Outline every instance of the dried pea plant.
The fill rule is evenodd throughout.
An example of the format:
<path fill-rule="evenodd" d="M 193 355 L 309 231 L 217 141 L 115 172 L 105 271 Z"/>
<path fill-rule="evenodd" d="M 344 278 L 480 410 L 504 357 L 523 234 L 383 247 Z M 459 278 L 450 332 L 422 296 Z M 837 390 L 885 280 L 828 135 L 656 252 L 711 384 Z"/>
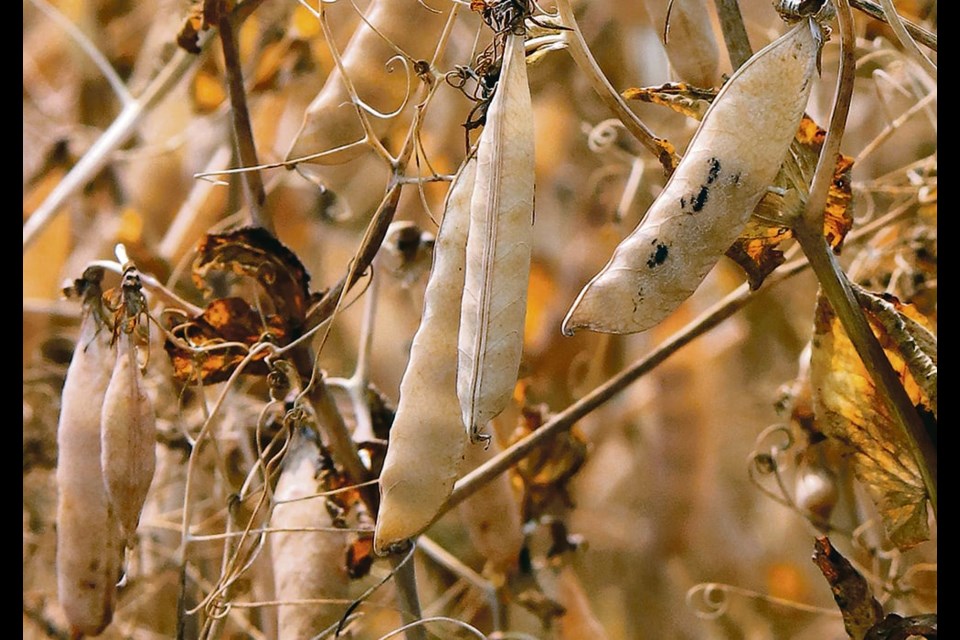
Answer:
<path fill-rule="evenodd" d="M 645 0 L 641 3 L 510 0 L 198 0 L 188 4 L 32 1 L 24 6 L 23 638 L 525 638 L 766 637 L 937 638 L 936 1 L 849 0 Z"/>

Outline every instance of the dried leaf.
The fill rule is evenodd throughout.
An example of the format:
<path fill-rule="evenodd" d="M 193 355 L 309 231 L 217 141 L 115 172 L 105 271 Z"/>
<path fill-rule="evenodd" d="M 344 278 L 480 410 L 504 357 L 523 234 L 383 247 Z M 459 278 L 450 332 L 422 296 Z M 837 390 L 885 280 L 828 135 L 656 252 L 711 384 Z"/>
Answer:
<path fill-rule="evenodd" d="M 191 4 L 186 17 L 176 39 L 178 45 L 186 51 L 195 55 L 201 53 L 199 45 L 199 34 L 210 27 L 204 22 L 204 2 L 201 0 L 197 0 Z"/>
<path fill-rule="evenodd" d="M 747 273 L 751 288 L 756 289 L 771 272 L 784 261 L 780 246 L 794 234 L 786 225 L 792 215 L 801 211 L 805 203 L 807 190 L 813 176 L 826 132 L 807 116 L 803 116 L 790 152 L 775 182 L 775 186 L 787 191 L 784 197 L 770 191 L 759 203 L 747 231 L 738 238 L 726 255 L 733 260 Z M 840 154 L 834 170 L 834 177 L 829 189 L 824 214 L 824 237 L 835 252 L 839 252 L 845 237 L 854 224 L 851 209 L 852 194 L 851 183 L 853 158 Z"/>
<path fill-rule="evenodd" d="M 886 333 L 895 343 L 897 349 L 902 356 L 911 375 L 919 387 L 926 405 L 930 408 L 935 419 L 937 415 L 937 338 L 927 320 L 913 305 L 904 304 L 893 295 L 878 296 L 857 287 L 855 291 L 859 302 L 883 328 Z"/>
<path fill-rule="evenodd" d="M 220 234 L 209 234 L 200 245 L 193 267 L 193 279 L 199 288 L 205 289 L 205 280 L 211 272 L 229 272 L 253 278 L 262 285 L 264 291 L 273 303 L 274 310 L 290 333 L 295 334 L 302 328 L 307 309 L 313 300 L 308 288 L 310 278 L 298 257 L 265 229 L 253 227 Z"/>
<path fill-rule="evenodd" d="M 884 402 L 827 300 L 821 296 L 817 305 L 811 361 L 811 376 L 818 427 L 821 432 L 846 444 L 852 452 L 853 467 L 857 477 L 865 486 L 878 508 L 891 541 L 903 550 L 928 539 L 926 493 L 918 466 L 902 436 L 890 417 Z M 894 369 L 899 375 L 912 402 L 927 413 L 932 413 L 896 344 L 872 315 L 868 314 L 871 325 Z"/>
<path fill-rule="evenodd" d="M 788 227 L 771 225 L 754 217 L 750 220 L 738 239 L 727 251 L 725 255 L 737 263 L 745 271 L 751 290 L 756 290 L 762 283 L 766 277 L 786 260 L 779 247 L 782 242 L 792 237 L 792 232 Z M 765 197 L 757 208 L 768 206 L 769 198 Z"/>
<path fill-rule="evenodd" d="M 522 513 L 524 522 L 541 516 L 557 499 L 568 508 L 574 506 L 566 487 L 587 460 L 587 443 L 583 436 L 574 428 L 559 435 L 543 446 L 537 448 L 512 469 L 515 479 L 523 487 Z M 549 416 L 546 405 L 523 407 L 518 425 L 511 437 L 511 444 L 523 439 L 542 426 Z"/>
<path fill-rule="evenodd" d="M 907 640 L 911 638 L 921 637 L 931 640 L 937 640 L 937 614 L 926 614 L 904 618 L 896 614 L 891 613 L 869 630 L 864 640 Z"/>
<path fill-rule="evenodd" d="M 347 550 L 346 560 L 347 564 L 348 574 L 351 579 L 359 579 L 368 575 L 374 560 L 374 551 L 373 538 L 368 536 L 358 538 L 351 543 Z"/>
<path fill-rule="evenodd" d="M 828 538 L 824 537 L 816 539 L 814 555 L 812 559 L 828 581 L 835 600 L 842 615 L 846 631 L 849 637 L 855 640 L 863 640 L 869 629 L 879 622 L 883 614 L 882 607 L 874 597 L 864 577 L 832 545 Z"/>
<path fill-rule="evenodd" d="M 213 300 L 200 315 L 170 329 L 182 343 L 168 339 L 164 346 L 172 362 L 175 376 L 178 380 L 186 382 L 199 380 L 202 384 L 211 384 L 227 380 L 247 354 L 247 350 L 239 346 L 230 346 L 196 352 L 196 348 L 207 348 L 230 342 L 239 342 L 249 347 L 264 340 L 268 333 L 272 342 L 283 345 L 289 342 L 290 337 L 280 316 L 270 315 L 265 318 L 266 324 L 258 311 L 241 298 L 232 297 Z M 248 374 L 265 375 L 270 372 L 263 359 L 268 353 L 262 351 L 243 371 Z M 183 347 L 183 342 L 193 348 Z"/>
<path fill-rule="evenodd" d="M 655 87 L 629 88 L 622 92 L 624 99 L 638 100 L 667 107 L 683 115 L 700 121 L 717 94 L 717 89 L 703 89 L 684 83 L 667 83 Z"/>

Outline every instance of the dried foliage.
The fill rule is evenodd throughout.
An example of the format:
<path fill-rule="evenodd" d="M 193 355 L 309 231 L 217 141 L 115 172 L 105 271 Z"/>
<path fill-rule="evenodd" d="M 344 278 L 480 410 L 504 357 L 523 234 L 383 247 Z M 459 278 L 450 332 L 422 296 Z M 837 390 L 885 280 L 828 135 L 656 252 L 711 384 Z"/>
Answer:
<path fill-rule="evenodd" d="M 911 443 L 874 380 L 878 361 L 861 357 L 845 330 L 851 316 L 827 284 L 846 281 L 896 375 L 935 453 L 937 430 L 937 2 L 895 2 L 906 27 L 883 23 L 884 7 L 857 0 L 851 113 L 841 129 L 830 121 L 845 25 L 831 18 L 826 42 L 782 21 L 770 2 L 509 0 L 225 0 L 144 2 L 31 0 L 23 10 L 23 638 L 131 638 L 428 638 L 827 638 L 900 639 L 937 636 L 937 527 L 928 451 Z M 653 233 L 634 265 L 672 298 L 635 336 L 561 333 L 565 313 L 634 227 Z M 839 132 L 842 154 L 824 163 L 823 250 L 837 269 L 810 276 L 798 249 L 821 228 L 803 217 L 820 156 Z M 739 72 L 734 66 L 790 30 L 804 51 L 795 75 L 759 56 Z M 747 199 L 733 180 L 737 163 L 775 146 Z M 638 290 L 595 299 L 590 322 L 601 328 Z M 802 97 L 774 127 L 760 118 L 789 94 Z M 736 86 L 752 68 L 754 93 L 738 103 Z M 711 225 L 675 225 L 704 212 L 716 214 Z M 680 284 L 662 267 L 674 264 L 697 282 Z M 782 2 L 780 10 L 817 10 L 821 2 Z M 477 173 L 468 186 L 454 180 L 462 165 Z"/>

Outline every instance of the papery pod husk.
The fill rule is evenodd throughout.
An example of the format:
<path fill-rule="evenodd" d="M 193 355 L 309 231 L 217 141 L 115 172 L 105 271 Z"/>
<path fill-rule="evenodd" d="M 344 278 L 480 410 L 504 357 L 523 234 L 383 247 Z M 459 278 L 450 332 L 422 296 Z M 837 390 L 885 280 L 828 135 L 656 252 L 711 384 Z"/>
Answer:
<path fill-rule="evenodd" d="M 478 142 L 476 184 L 471 202 L 471 223 L 467 242 L 466 269 L 460 324 L 457 386 L 462 408 L 464 424 L 473 442 L 484 439 L 481 433 L 488 421 L 500 413 L 510 400 L 516 383 L 523 350 L 523 337 L 533 238 L 534 178 L 534 141 L 533 116 L 524 55 L 523 37 L 511 34 L 506 37 L 500 80 L 486 115 L 486 124 Z"/>
<path fill-rule="evenodd" d="M 465 248 L 470 221 L 470 200 L 476 178 L 476 161 L 471 158 L 466 161 L 451 186 L 434 249 L 434 261 L 425 293 L 423 316 L 412 343 L 410 358 L 401 381 L 398 407 L 390 432 L 389 443 L 380 480 L 381 499 L 375 535 L 375 549 L 381 554 L 391 545 L 417 535 L 433 522 L 450 493 L 457 478 L 467 439 L 457 392 L 457 341 L 464 276 Z"/>
<path fill-rule="evenodd" d="M 58 490 L 57 521 L 57 574 L 59 601 L 73 632 L 93 636 L 100 634 L 111 622 L 115 603 L 116 583 L 120 576 L 122 545 L 117 521 L 110 505 L 101 470 L 101 411 L 113 369 L 114 353 L 110 345 L 110 331 L 91 308 L 86 308 L 74 354 L 68 369 L 63 388 L 57 438 L 59 454 L 56 475 Z"/>
<path fill-rule="evenodd" d="M 116 343 L 117 355 L 114 369 L 104 399 L 101 418 L 101 462 L 104 484 L 127 546 L 134 546 L 140 515 L 153 478 L 156 465 L 156 416 L 153 403 L 146 391 L 138 360 L 134 334 L 121 331 Z"/>
<path fill-rule="evenodd" d="M 349 543 L 346 532 L 295 529 L 332 529 L 333 521 L 323 497 L 312 497 L 321 491 L 319 476 L 321 455 L 317 443 L 301 429 L 293 434 L 274 495 L 275 505 L 270 520 L 270 553 L 273 569 L 276 600 L 289 603 L 278 607 L 279 638 L 311 638 L 339 620 L 346 608 L 346 604 L 299 603 L 295 602 L 316 599 L 348 599 L 350 582 L 346 562 Z"/>

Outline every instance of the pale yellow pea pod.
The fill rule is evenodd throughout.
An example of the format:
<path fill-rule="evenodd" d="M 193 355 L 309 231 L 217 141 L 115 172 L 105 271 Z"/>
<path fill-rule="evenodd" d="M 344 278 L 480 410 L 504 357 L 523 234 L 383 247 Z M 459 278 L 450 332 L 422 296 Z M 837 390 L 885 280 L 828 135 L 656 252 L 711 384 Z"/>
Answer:
<path fill-rule="evenodd" d="M 408 60 L 406 70 L 395 49 L 368 25 L 372 26 L 414 60 L 430 59 L 447 18 L 447 11 L 435 12 L 416 0 L 373 0 L 365 16 L 369 25 L 362 21 L 342 53 L 343 67 L 360 100 L 381 113 L 391 114 L 403 105 L 404 99 L 416 89 L 420 82 Z M 291 160 L 345 147 L 338 151 L 304 161 L 315 164 L 332 165 L 345 163 L 359 156 L 369 148 L 365 145 L 346 146 L 364 139 L 364 132 L 358 115 L 339 69 L 334 69 L 327 78 L 322 89 L 308 107 L 301 127 L 287 156 Z M 383 138 L 395 123 L 395 118 L 384 118 L 367 114 L 373 130 L 378 138 Z"/>
<path fill-rule="evenodd" d="M 320 452 L 315 442 L 297 430 L 290 445 L 274 495 L 276 503 L 270 519 L 270 554 L 273 567 L 275 594 L 278 601 L 288 603 L 278 606 L 278 638 L 311 638 L 338 621 L 346 605 L 303 602 L 316 599 L 346 599 L 349 595 L 349 579 L 346 566 L 348 541 L 346 532 L 310 530 L 305 529 L 333 528 L 332 520 L 322 497 L 303 498 L 316 495 L 320 490 L 318 479 Z"/>
<path fill-rule="evenodd" d="M 716 38 L 711 24 L 710 13 L 706 0 L 671 0 L 646 0 L 645 5 L 656 27 L 661 30 L 661 39 L 665 36 L 664 47 L 671 64 L 679 79 L 697 87 L 707 88 L 719 85 L 719 50 Z"/>
<path fill-rule="evenodd" d="M 564 320 L 561 330 L 569 336 L 579 329 L 622 334 L 643 331 L 661 322 L 695 291 L 710 270 L 740 234 L 756 206 L 774 180 L 800 123 L 816 70 L 823 32 L 814 20 L 806 19 L 749 59 L 723 87 L 705 115 L 680 164 L 637 228 L 618 246 L 609 262 L 582 290 Z"/>
<path fill-rule="evenodd" d="M 457 385 L 465 426 L 473 442 L 490 437 L 480 435 L 488 421 L 500 413 L 510 400 L 516 383 L 521 359 L 533 237 L 534 173 L 534 137 L 532 103 L 527 78 L 523 36 L 509 34 L 506 39 L 499 83 L 486 115 L 486 124 L 479 139 L 476 183 L 471 202 L 471 223 L 467 242 L 466 269 L 458 343 L 459 353 Z"/>
<path fill-rule="evenodd" d="M 399 401 L 380 478 L 381 500 L 374 539 L 375 551 L 383 554 L 391 545 L 419 534 L 431 524 L 451 492 L 458 475 L 467 438 L 462 419 L 456 384 L 457 368 L 457 341 L 465 264 L 465 249 L 470 221 L 470 201 L 476 178 L 476 159 L 470 158 L 465 162 L 449 190 L 444 213 L 434 247 L 434 260 L 426 289 L 421 323 L 413 339 L 409 361 L 401 380 Z"/>
<path fill-rule="evenodd" d="M 56 477 L 58 488 L 56 562 L 59 600 L 73 632 L 91 636 L 99 635 L 112 620 L 117 581 L 119 577 L 122 548 L 117 522 L 111 509 L 101 473 L 101 409 L 111 375 L 114 355 L 110 346 L 110 330 L 104 326 L 99 326 L 94 313 L 87 308 L 83 319 L 75 351 L 68 369 L 62 393 L 58 432 L 58 459 Z"/>
<path fill-rule="evenodd" d="M 101 418 L 101 463 L 104 484 L 113 510 L 118 520 L 125 543 L 129 547 L 134 546 L 136 531 L 145 500 L 152 481 L 156 465 L 156 417 L 153 404 L 145 388 L 132 333 L 121 332 L 117 340 L 117 357 L 103 403 Z"/>

